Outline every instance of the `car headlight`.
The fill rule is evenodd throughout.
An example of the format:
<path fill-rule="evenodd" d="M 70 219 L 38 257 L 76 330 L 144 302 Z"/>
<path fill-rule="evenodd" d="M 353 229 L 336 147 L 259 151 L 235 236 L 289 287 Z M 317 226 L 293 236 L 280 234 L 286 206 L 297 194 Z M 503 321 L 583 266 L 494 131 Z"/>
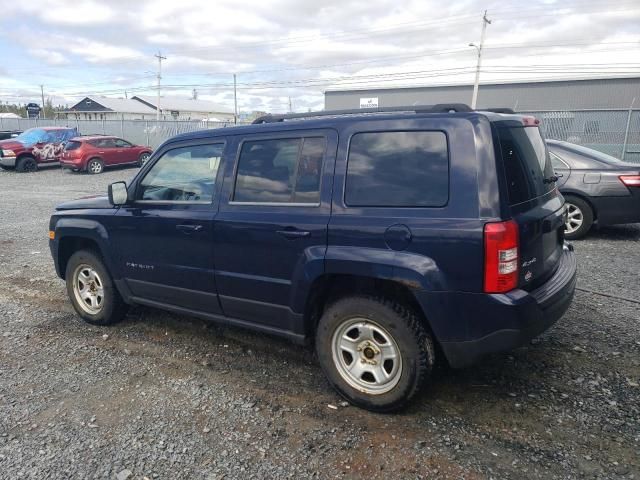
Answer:
<path fill-rule="evenodd" d="M 7 149 L 2 149 L 2 156 L 7 157 L 12 157 L 16 156 L 15 152 L 13 150 Z"/>

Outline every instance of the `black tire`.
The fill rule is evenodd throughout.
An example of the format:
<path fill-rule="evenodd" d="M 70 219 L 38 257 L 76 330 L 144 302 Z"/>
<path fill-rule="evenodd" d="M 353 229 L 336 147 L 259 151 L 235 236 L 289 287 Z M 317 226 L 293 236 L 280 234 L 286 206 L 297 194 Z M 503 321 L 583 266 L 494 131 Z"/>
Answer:
<path fill-rule="evenodd" d="M 104 164 L 101 159 L 95 158 L 91 158 L 87 163 L 86 169 L 87 173 L 92 174 L 99 174 L 103 172 L 104 170 Z"/>
<path fill-rule="evenodd" d="M 35 158 L 29 155 L 26 155 L 21 157 L 17 160 L 15 168 L 17 172 L 25 173 L 26 172 L 35 172 L 38 168 L 37 162 Z"/>
<path fill-rule="evenodd" d="M 573 240 L 582 238 L 587 235 L 593 225 L 594 215 L 593 209 L 586 201 L 579 197 L 571 195 L 565 195 L 565 204 L 569 213 L 579 214 L 582 222 L 575 230 L 571 231 L 569 229 L 569 222 L 571 222 L 571 218 L 568 219 L 565 231 L 565 238 L 569 240 Z"/>
<path fill-rule="evenodd" d="M 99 256 L 92 251 L 86 250 L 81 250 L 74 253 L 70 258 L 67 264 L 65 275 L 68 296 L 74 308 L 80 317 L 88 323 L 95 325 L 110 325 L 118 322 L 122 320 L 126 314 L 128 306 L 123 300 L 116 288 L 111 277 Z M 97 273 L 102 289 L 102 308 L 93 314 L 81 305 L 74 288 L 74 284 L 77 280 L 76 271 L 83 268 L 85 265 L 92 269 Z"/>
<path fill-rule="evenodd" d="M 376 412 L 387 412 L 397 410 L 405 406 L 429 378 L 435 362 L 435 350 L 432 338 L 416 314 L 402 305 L 387 299 L 361 296 L 341 298 L 326 309 L 319 322 L 316 333 L 316 351 L 321 366 L 330 384 L 349 402 L 359 407 Z M 334 359 L 334 335 L 339 339 L 341 330 L 351 338 L 351 328 L 357 328 L 348 326 L 357 319 L 362 319 L 381 327 L 391 338 L 398 350 L 402 361 L 396 382 L 390 390 L 374 394 L 353 386 L 341 371 L 340 359 Z M 353 362 L 367 363 L 361 343 L 358 347 L 362 359 L 353 358 Z M 365 372 L 359 379 L 364 379 Z M 354 343 L 361 341 L 357 338 Z"/>
<path fill-rule="evenodd" d="M 140 154 L 137 165 L 139 167 L 143 167 L 149 159 L 151 155 L 151 154 L 147 152 L 142 152 L 144 153 Z"/>

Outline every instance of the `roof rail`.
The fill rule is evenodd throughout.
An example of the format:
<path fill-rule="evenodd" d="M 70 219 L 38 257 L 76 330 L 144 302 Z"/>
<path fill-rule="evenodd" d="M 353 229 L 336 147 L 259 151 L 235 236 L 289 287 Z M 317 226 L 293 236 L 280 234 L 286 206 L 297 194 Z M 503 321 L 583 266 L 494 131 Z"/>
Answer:
<path fill-rule="evenodd" d="M 402 112 L 427 113 L 467 112 L 473 111 L 468 105 L 459 103 L 453 103 L 449 104 L 424 105 L 412 106 L 386 107 L 357 109 L 335 110 L 302 113 L 280 114 L 273 115 L 269 114 L 257 118 L 251 123 L 255 124 L 275 123 L 293 119 L 299 119 L 330 116 L 353 115 L 357 115 L 377 113 Z"/>
<path fill-rule="evenodd" d="M 480 110 L 486 111 L 494 113 L 507 114 L 514 114 L 516 113 L 513 109 L 504 107 L 497 107 L 493 108 L 479 109 Z"/>

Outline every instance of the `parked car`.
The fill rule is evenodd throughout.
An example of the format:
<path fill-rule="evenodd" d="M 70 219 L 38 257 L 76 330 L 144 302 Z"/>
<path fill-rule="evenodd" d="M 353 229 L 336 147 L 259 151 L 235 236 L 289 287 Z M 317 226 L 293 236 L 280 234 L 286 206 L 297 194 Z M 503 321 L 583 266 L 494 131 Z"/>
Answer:
<path fill-rule="evenodd" d="M 14 169 L 19 172 L 29 172 L 37 170 L 39 166 L 50 165 L 58 162 L 65 144 L 70 138 L 78 135 L 78 131 L 74 128 L 62 127 L 45 127 L 41 128 L 31 128 L 18 135 L 17 137 L 0 141 L 0 166 L 5 169 Z"/>
<path fill-rule="evenodd" d="M 263 117 L 255 125 L 202 131 L 176 136 L 163 144 L 132 181 L 111 183 L 107 197 L 83 199 L 60 204 L 50 220 L 50 247 L 57 274 L 66 281 L 68 295 L 77 313 L 90 324 L 109 325 L 122 319 L 130 304 L 151 306 L 284 337 L 299 343 L 314 341 L 319 361 L 330 383 L 351 403 L 376 411 L 389 411 L 403 406 L 428 379 L 436 361 L 436 347 L 452 367 L 468 366 L 487 353 L 515 348 L 550 327 L 570 307 L 576 280 L 576 261 L 571 247 L 564 242 L 564 204 L 554 182 L 544 140 L 533 117 L 476 111 L 458 104 L 400 108 L 394 113 L 352 111 Z"/>
<path fill-rule="evenodd" d="M 22 131 L 18 130 L 4 130 L 0 131 L 0 140 L 10 139 L 16 137 L 22 133 Z"/>
<path fill-rule="evenodd" d="M 85 171 L 92 174 L 101 174 L 105 167 L 128 165 L 143 165 L 148 159 L 152 153 L 151 147 L 136 145 L 117 137 L 111 136 L 96 135 L 92 136 L 84 136 L 72 138 L 66 145 L 61 157 L 60 163 L 63 168 L 78 171 Z"/>
<path fill-rule="evenodd" d="M 557 140 L 547 140 L 553 167 L 558 176 L 558 186 L 566 201 L 567 213 L 565 237 L 569 239 L 576 239 L 584 237 L 595 223 L 599 226 L 640 222 L 640 165 L 623 162 L 612 156 L 581 146 Z"/>

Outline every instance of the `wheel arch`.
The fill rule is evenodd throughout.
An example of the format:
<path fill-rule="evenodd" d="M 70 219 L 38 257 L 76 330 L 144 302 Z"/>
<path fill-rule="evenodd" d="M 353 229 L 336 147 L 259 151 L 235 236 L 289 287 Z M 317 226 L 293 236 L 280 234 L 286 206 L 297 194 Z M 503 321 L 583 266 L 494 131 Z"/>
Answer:
<path fill-rule="evenodd" d="M 60 277 L 64 279 L 69 258 L 77 251 L 86 249 L 94 252 L 102 258 L 109 273 L 115 278 L 116 272 L 113 267 L 112 257 L 108 245 L 109 240 L 107 231 L 102 225 L 95 221 L 83 219 L 70 219 L 66 221 L 64 219 L 59 221 L 56 226 L 55 235 L 56 239 L 52 247 L 56 269 Z"/>
<path fill-rule="evenodd" d="M 598 217 L 598 213 L 597 209 L 595 205 L 591 200 L 589 196 L 581 192 L 573 190 L 566 190 L 561 192 L 564 197 L 570 196 L 578 198 L 588 204 L 592 211 L 593 215 L 593 222 L 597 221 Z"/>

